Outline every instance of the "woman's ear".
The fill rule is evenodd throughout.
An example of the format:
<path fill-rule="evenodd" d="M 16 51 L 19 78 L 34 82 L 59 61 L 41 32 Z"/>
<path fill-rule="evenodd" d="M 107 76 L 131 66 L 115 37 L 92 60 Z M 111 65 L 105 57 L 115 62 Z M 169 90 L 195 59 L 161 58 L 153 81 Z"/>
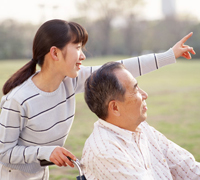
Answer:
<path fill-rule="evenodd" d="M 111 116 L 111 114 L 114 116 L 120 116 L 120 110 L 119 103 L 117 101 L 113 100 L 109 102 L 108 107 L 108 112 Z"/>
<path fill-rule="evenodd" d="M 57 47 L 53 46 L 50 48 L 50 54 L 53 60 L 58 61 L 59 60 L 58 55 L 58 53 L 59 49 Z"/>

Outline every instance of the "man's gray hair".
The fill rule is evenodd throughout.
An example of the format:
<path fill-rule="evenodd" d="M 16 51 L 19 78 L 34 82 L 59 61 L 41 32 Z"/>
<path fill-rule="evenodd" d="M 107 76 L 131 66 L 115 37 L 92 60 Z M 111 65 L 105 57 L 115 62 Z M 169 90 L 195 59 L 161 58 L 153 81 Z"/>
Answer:
<path fill-rule="evenodd" d="M 115 71 L 119 69 L 125 69 L 124 65 L 120 63 L 116 62 L 110 62 L 103 65 L 103 66 L 93 73 L 90 76 L 86 81 L 85 84 L 85 92 L 84 97 L 87 104 L 91 111 L 95 113 L 98 117 L 104 120 L 107 118 L 108 114 L 108 105 L 110 101 L 115 100 L 124 101 L 124 95 L 126 91 L 126 90 L 116 77 Z"/>

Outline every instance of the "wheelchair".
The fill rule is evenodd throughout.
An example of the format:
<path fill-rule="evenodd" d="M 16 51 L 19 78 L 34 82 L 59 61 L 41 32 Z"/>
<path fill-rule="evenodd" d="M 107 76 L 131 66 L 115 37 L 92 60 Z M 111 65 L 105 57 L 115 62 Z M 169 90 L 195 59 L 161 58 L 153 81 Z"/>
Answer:
<path fill-rule="evenodd" d="M 77 158 L 76 161 L 73 160 L 69 157 L 67 157 L 77 168 L 79 171 L 79 176 L 76 177 L 77 180 L 86 180 L 86 179 L 82 171 L 80 162 Z M 40 160 L 40 164 L 41 166 L 45 166 L 54 165 L 54 164 L 55 163 L 44 160 Z"/>

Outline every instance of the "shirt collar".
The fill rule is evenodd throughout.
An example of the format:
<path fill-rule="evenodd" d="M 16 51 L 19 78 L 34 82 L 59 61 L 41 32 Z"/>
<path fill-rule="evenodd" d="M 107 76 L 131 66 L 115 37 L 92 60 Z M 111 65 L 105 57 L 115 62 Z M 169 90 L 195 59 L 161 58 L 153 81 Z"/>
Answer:
<path fill-rule="evenodd" d="M 105 120 L 100 119 L 95 123 L 96 125 L 108 130 L 109 131 L 113 132 L 114 133 L 119 137 L 125 140 L 130 140 L 130 141 L 134 138 L 132 137 L 138 136 L 141 132 L 140 124 L 137 128 L 135 132 L 130 131 L 125 129 L 123 129 L 119 127 L 105 121 Z"/>

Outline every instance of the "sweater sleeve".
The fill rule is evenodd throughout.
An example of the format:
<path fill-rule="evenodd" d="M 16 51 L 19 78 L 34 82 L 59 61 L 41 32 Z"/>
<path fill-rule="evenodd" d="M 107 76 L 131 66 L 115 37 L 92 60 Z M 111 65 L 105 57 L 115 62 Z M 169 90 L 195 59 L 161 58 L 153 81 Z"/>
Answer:
<path fill-rule="evenodd" d="M 150 72 L 160 68 L 166 65 L 168 65 L 176 62 L 176 60 L 172 49 L 170 48 L 169 50 L 163 53 L 155 54 L 144 55 L 142 56 L 132 58 L 123 60 L 121 60 L 121 63 L 123 63 L 127 69 L 127 70 L 131 72 L 131 73 L 135 78 L 142 75 Z"/>
<path fill-rule="evenodd" d="M 51 153 L 55 148 L 54 146 L 24 146 L 20 145 L 19 140 L 20 142 L 20 134 L 26 124 L 25 118 L 23 118 L 24 113 L 23 109 L 19 103 L 13 99 L 8 100 L 7 101 L 5 95 L 2 99 L 1 105 L 0 124 L 0 161 L 4 164 L 23 164 L 32 163 L 34 162 L 39 163 L 38 159 L 44 159 L 49 160 L 49 157 Z"/>
<path fill-rule="evenodd" d="M 150 72 L 160 68 L 166 65 L 168 65 L 176 62 L 176 60 L 172 48 L 169 49 L 169 50 L 163 53 L 154 54 L 150 54 L 131 58 L 118 61 L 117 62 L 123 63 L 127 69 L 127 70 L 131 72 L 131 73 L 135 78 L 142 75 Z M 83 92 L 84 90 L 84 83 L 91 73 L 98 69 L 101 66 L 94 66 L 88 67 L 82 66 L 82 67 L 77 78 L 76 79 L 75 88 L 75 92 L 78 93 Z"/>

